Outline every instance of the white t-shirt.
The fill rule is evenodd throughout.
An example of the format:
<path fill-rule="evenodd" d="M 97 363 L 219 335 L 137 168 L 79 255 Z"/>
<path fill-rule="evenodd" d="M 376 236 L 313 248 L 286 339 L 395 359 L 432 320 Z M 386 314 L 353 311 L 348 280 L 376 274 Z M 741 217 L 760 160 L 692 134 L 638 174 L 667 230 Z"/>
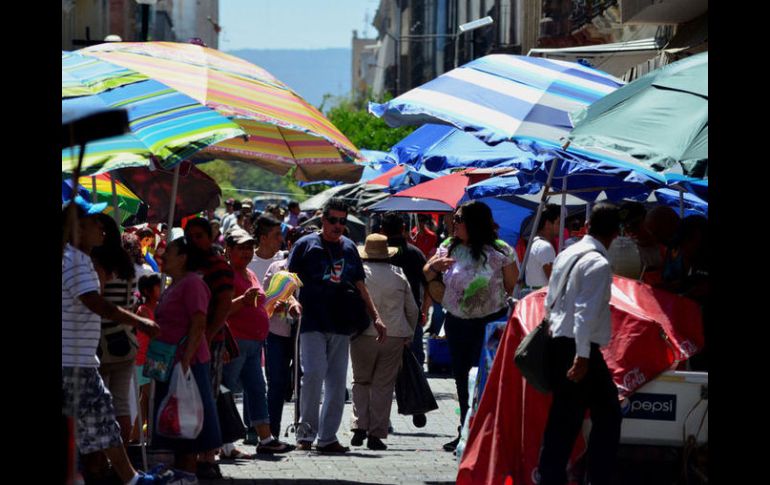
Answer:
<path fill-rule="evenodd" d="M 542 287 L 547 286 L 549 281 L 543 269 L 543 265 L 552 264 L 556 256 L 553 246 L 547 241 L 540 237 L 536 237 L 533 242 L 529 257 L 527 263 L 525 274 L 526 278 L 526 285 L 532 287 Z"/>
<path fill-rule="evenodd" d="M 273 262 L 285 259 L 285 253 L 282 251 L 278 251 L 271 259 L 263 259 L 255 254 L 251 262 L 247 266 L 256 276 L 258 280 L 262 283 L 268 268 Z"/>
<path fill-rule="evenodd" d="M 98 368 L 99 362 L 96 353 L 100 338 L 101 328 L 101 317 L 88 309 L 81 301 L 79 297 L 90 292 L 99 292 L 100 288 L 99 279 L 90 257 L 75 247 L 67 244 L 62 259 L 62 367 L 75 367 Z"/>

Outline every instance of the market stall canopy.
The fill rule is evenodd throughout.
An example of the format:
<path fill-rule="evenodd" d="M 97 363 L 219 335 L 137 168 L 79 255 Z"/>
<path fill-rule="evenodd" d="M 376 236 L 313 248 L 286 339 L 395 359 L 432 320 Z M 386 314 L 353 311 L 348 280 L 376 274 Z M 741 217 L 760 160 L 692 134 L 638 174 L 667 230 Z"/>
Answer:
<path fill-rule="evenodd" d="M 188 95 L 237 123 L 247 135 L 219 143 L 196 155 L 194 161 L 205 161 L 219 159 L 249 162 L 279 175 L 283 175 L 296 166 L 295 178 L 302 181 L 329 180 L 352 182 L 359 180 L 362 168 L 353 161 L 363 161 L 363 157 L 353 144 L 319 111 L 267 71 L 237 57 L 195 44 L 164 42 L 112 42 L 84 48 L 81 52 L 134 70 L 166 84 Z"/>
<path fill-rule="evenodd" d="M 684 217 L 695 215 L 699 216 L 708 217 L 708 202 L 698 197 L 694 194 L 688 193 L 682 193 L 676 190 L 664 188 L 665 189 L 659 189 L 654 192 L 656 198 L 659 203 L 675 209 L 679 213 L 682 205 L 684 209 Z"/>
<path fill-rule="evenodd" d="M 157 167 L 150 169 L 141 167 L 120 169 L 113 173 L 116 179 L 120 181 L 140 198 L 148 206 L 147 221 L 151 223 L 162 222 L 168 222 L 171 206 L 175 207 L 174 218 L 174 224 L 178 225 L 183 218 L 203 211 L 216 209 L 221 203 L 221 190 L 215 181 L 187 160 L 179 166 L 179 181 L 175 200 L 171 200 L 174 172 Z"/>
<path fill-rule="evenodd" d="M 303 211 L 313 211 L 322 209 L 329 200 L 334 197 L 343 199 L 355 209 L 361 210 L 366 208 L 380 200 L 388 197 L 387 187 L 383 185 L 373 184 L 369 184 L 365 182 L 359 182 L 352 184 L 346 184 L 328 189 L 300 203 L 300 209 Z"/>
<path fill-rule="evenodd" d="M 573 143 L 582 147 L 595 147 L 631 156 L 650 167 L 660 171 L 668 170 L 680 164 L 685 175 L 700 178 L 707 176 L 708 146 L 708 51 L 670 64 L 643 76 L 572 115 L 574 127 L 567 138 Z"/>
<path fill-rule="evenodd" d="M 385 103 L 379 104 L 369 103 L 369 112 L 381 118 L 391 127 L 430 123 L 448 124 L 471 133 L 490 144 L 516 139 L 530 139 L 559 143 L 572 127 L 568 114 L 600 99 L 623 85 L 623 81 L 601 71 L 575 63 L 514 55 L 496 54 L 482 57 L 444 74 Z"/>

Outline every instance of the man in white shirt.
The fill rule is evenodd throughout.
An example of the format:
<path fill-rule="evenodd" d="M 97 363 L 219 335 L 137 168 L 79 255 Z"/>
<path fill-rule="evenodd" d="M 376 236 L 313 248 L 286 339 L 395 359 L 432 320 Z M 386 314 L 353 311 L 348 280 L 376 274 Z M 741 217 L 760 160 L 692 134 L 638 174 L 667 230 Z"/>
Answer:
<path fill-rule="evenodd" d="M 241 203 L 237 201 L 230 197 L 226 202 L 227 214 L 222 220 L 221 226 L 221 230 L 222 234 L 226 234 L 232 225 L 236 224 L 241 211 Z"/>
<path fill-rule="evenodd" d="M 619 232 L 619 210 L 610 203 L 599 203 L 593 208 L 588 224 L 588 235 L 558 255 L 555 261 L 545 304 L 549 308 L 552 338 L 549 343 L 549 371 L 553 389 L 553 398 L 543 439 L 539 468 L 541 485 L 567 484 L 566 466 L 577 436 L 581 429 L 585 411 L 589 408 L 592 424 L 587 453 L 587 483 L 594 485 L 605 485 L 610 483 L 620 437 L 621 415 L 617 389 L 599 348 L 608 344 L 611 336 L 610 301 L 612 277 L 612 270 L 607 258 L 607 249 Z M 567 278 L 566 284 L 562 285 L 562 278 Z"/>
<path fill-rule="evenodd" d="M 558 233 L 560 225 L 560 207 L 554 204 L 549 204 L 544 208 L 539 221 L 537 233 L 533 241 L 525 272 L 526 284 L 530 289 L 538 289 L 547 286 L 551 275 L 553 263 L 556 257 L 556 252 L 550 241 L 554 239 Z"/>
<path fill-rule="evenodd" d="M 254 232 L 254 236 L 257 241 L 258 245 L 252 260 L 247 266 L 257 277 L 260 282 L 262 282 L 268 268 L 274 261 L 278 260 L 285 259 L 286 253 L 281 253 L 280 249 L 283 243 L 283 236 L 281 228 L 281 222 L 268 212 L 259 216 L 257 220 Z"/>

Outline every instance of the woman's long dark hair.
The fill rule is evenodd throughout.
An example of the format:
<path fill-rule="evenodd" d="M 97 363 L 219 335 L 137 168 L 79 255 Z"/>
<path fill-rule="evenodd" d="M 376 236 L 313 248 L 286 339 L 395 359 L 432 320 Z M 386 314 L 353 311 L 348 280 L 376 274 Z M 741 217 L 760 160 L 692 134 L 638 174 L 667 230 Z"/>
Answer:
<path fill-rule="evenodd" d="M 92 260 L 99 265 L 109 274 L 114 274 L 120 279 L 128 281 L 132 280 L 135 275 L 135 270 L 133 261 L 127 251 L 123 248 L 121 236 L 118 226 L 114 219 L 108 215 L 101 213 L 97 216 L 103 225 L 105 234 L 104 243 L 100 246 L 93 249 L 91 253 Z"/>
<path fill-rule="evenodd" d="M 185 268 L 188 271 L 196 271 L 206 264 L 206 254 L 196 246 L 187 240 L 186 235 L 173 240 L 170 244 L 169 247 L 173 246 L 177 248 L 177 253 L 180 255 L 186 255 L 187 257 Z"/>
<path fill-rule="evenodd" d="M 468 236 L 468 243 L 473 259 L 478 260 L 482 258 L 485 265 L 487 258 L 483 251 L 484 246 L 488 245 L 500 252 L 503 253 L 502 249 L 497 242 L 498 238 L 497 225 L 494 221 L 491 210 L 485 203 L 478 201 L 469 201 L 460 206 L 454 213 L 461 212 L 465 225 Z M 451 256 L 453 250 L 463 242 L 460 239 L 453 236 L 447 254 Z"/>

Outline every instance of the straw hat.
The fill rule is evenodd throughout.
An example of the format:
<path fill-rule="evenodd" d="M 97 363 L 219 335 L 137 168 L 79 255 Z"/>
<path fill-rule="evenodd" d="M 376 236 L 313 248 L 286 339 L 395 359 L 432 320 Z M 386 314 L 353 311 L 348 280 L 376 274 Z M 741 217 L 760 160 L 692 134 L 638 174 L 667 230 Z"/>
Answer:
<path fill-rule="evenodd" d="M 358 246 L 359 255 L 360 255 L 362 259 L 374 260 L 379 259 L 387 259 L 393 256 L 398 252 L 398 248 L 394 247 L 389 247 L 387 244 L 388 240 L 387 237 L 381 234 L 371 234 L 366 238 L 364 246 Z"/>

